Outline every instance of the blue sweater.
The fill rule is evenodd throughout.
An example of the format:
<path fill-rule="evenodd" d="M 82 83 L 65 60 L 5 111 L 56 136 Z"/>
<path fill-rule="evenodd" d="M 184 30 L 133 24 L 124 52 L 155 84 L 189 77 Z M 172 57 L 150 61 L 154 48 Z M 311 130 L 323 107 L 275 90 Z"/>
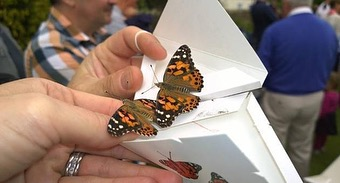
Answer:
<path fill-rule="evenodd" d="M 263 63 L 268 71 L 268 75 L 264 83 L 264 87 L 270 91 L 291 95 L 301 95 L 323 90 L 325 87 L 326 83 L 336 59 L 336 54 L 338 46 L 336 34 L 330 25 L 316 16 L 310 13 L 303 13 L 292 15 L 277 22 L 267 28 L 262 38 L 258 54 Z"/>

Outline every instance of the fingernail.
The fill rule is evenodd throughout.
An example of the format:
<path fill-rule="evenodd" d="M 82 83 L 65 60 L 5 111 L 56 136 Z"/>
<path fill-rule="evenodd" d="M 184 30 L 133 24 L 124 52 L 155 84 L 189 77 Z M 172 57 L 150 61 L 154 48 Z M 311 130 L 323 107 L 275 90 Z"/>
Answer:
<path fill-rule="evenodd" d="M 132 141 L 138 138 L 140 136 L 138 134 L 131 132 L 129 133 L 128 133 L 118 138 L 123 142 L 124 141 Z"/>
<path fill-rule="evenodd" d="M 123 89 L 128 90 L 131 88 L 131 76 L 130 72 L 125 71 L 125 72 L 122 73 L 121 81 L 121 85 Z"/>

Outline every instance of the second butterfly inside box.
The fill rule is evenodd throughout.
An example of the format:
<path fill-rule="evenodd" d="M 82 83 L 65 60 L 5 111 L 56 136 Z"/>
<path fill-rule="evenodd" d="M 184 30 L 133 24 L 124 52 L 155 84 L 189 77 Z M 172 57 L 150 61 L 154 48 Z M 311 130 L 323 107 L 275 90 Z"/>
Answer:
<path fill-rule="evenodd" d="M 175 119 L 178 115 L 192 111 L 199 106 L 200 98 L 190 92 L 200 92 L 203 87 L 203 77 L 198 69 L 194 65 L 194 63 L 191 57 L 191 49 L 186 45 L 181 45 L 176 51 L 171 58 L 171 59 L 164 72 L 163 81 L 155 83 L 155 84 L 159 89 L 156 100 L 146 99 L 138 99 L 134 100 L 124 99 L 123 104 L 112 116 L 108 124 L 108 132 L 113 136 L 118 137 L 130 132 L 134 132 L 144 136 L 152 136 L 157 135 L 158 130 L 153 126 L 156 125 L 163 128 L 170 127 Z"/>

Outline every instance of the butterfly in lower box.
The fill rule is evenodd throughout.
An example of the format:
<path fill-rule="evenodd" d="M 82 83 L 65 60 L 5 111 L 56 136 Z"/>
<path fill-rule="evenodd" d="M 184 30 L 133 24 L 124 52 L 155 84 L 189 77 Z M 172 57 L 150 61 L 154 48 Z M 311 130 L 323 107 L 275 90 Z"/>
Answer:
<path fill-rule="evenodd" d="M 173 161 L 171 158 L 171 152 L 169 152 L 169 158 L 166 159 L 168 160 L 159 160 L 159 162 L 168 167 L 174 170 L 181 175 L 189 179 L 198 179 L 198 174 L 201 169 L 202 171 L 202 167 L 199 165 L 195 163 L 182 161 Z M 164 156 L 163 153 L 162 155 Z"/>
<path fill-rule="evenodd" d="M 188 112 L 192 110 L 198 106 L 200 101 L 199 97 L 192 94 L 189 92 L 200 92 L 203 87 L 203 77 L 199 71 L 199 70 L 195 68 L 194 63 L 191 57 L 191 52 L 190 48 L 186 45 L 181 45 L 177 50 L 172 57 L 167 67 L 163 77 L 163 82 L 155 83 L 160 89 L 157 95 L 156 108 L 157 124 L 162 127 L 168 127 L 172 125 L 172 121 L 176 118 L 175 117 L 184 112 Z"/>
<path fill-rule="evenodd" d="M 154 100 L 146 99 L 142 99 L 134 100 L 124 99 L 123 104 L 114 114 L 110 119 L 107 130 L 113 136 L 118 137 L 123 135 L 129 132 L 134 132 L 141 135 L 146 136 L 152 136 L 157 135 L 157 130 L 151 123 L 156 122 L 155 107 L 156 103 Z"/>
<path fill-rule="evenodd" d="M 227 181 L 222 177 L 218 174 L 214 172 L 211 172 L 211 180 L 207 183 L 228 183 L 228 181 Z"/>

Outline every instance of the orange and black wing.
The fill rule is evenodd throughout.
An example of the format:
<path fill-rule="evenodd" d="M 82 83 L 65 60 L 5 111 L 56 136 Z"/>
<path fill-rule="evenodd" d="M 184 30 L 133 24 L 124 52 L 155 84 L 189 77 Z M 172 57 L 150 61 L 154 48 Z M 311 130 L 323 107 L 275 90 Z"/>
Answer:
<path fill-rule="evenodd" d="M 151 123 L 156 121 L 155 108 L 156 104 L 154 100 L 144 99 L 140 99 L 132 101 L 127 99 L 125 99 L 122 106 L 116 111 L 110 119 L 108 126 L 108 132 L 113 136 L 118 137 L 123 135 L 129 132 L 134 132 L 144 136 L 152 136 L 157 135 L 157 129 L 155 129 Z"/>

